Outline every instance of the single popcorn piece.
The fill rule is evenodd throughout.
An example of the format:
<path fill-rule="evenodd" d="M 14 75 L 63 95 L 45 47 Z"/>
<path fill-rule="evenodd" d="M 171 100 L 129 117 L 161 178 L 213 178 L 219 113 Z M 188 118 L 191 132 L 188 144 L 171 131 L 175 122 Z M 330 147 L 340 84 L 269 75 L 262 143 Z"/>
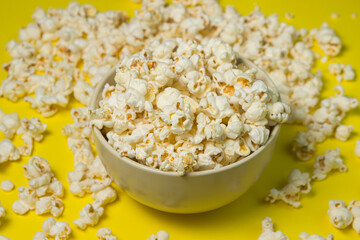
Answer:
<path fill-rule="evenodd" d="M 297 169 L 294 169 L 290 174 L 288 178 L 288 184 L 280 190 L 275 189 L 271 189 L 270 192 L 266 198 L 266 201 L 273 203 L 278 200 L 281 200 L 290 205 L 296 208 L 300 207 L 300 197 L 301 193 L 309 193 L 311 189 L 311 184 L 310 186 L 311 179 L 309 175 L 309 173 L 301 173 L 301 171 Z"/>
<path fill-rule="evenodd" d="M 357 140 L 356 143 L 354 152 L 356 153 L 354 154 L 360 158 L 360 140 Z"/>
<path fill-rule="evenodd" d="M 334 240 L 334 236 L 331 234 L 329 234 L 326 238 L 316 234 L 313 234 L 311 235 L 305 232 L 303 232 L 298 236 L 303 240 Z"/>
<path fill-rule="evenodd" d="M 169 233 L 165 231 L 161 230 L 162 231 L 158 231 L 156 235 L 154 234 L 153 234 L 148 238 L 146 239 L 149 240 L 169 240 Z"/>
<path fill-rule="evenodd" d="M 155 42 L 145 49 L 133 55 L 125 57 L 116 68 L 116 86 L 107 85 L 104 89 L 99 109 L 90 109 L 91 125 L 103 129 L 109 142 L 120 156 L 129 158 L 142 164 L 165 171 L 174 171 L 181 175 L 191 172 L 228 165 L 250 154 L 268 141 L 273 126 L 287 121 L 290 113 L 290 107 L 280 101 L 277 94 L 260 79 L 256 78 L 257 69 L 248 69 L 235 63 L 239 56 L 230 45 L 218 39 L 211 39 L 206 43 L 200 44 L 192 40 L 186 41 L 182 39 L 169 39 L 163 42 Z M 211 145 L 216 147 L 216 154 L 209 156 L 214 152 L 209 150 Z M 167 49 L 166 55 L 158 55 L 163 49 Z"/>
<path fill-rule="evenodd" d="M 39 142 L 43 139 L 44 135 L 42 134 L 46 131 L 47 125 L 48 124 L 42 124 L 38 118 L 33 118 L 29 119 L 23 118 L 20 122 L 20 126 L 18 130 L 17 129 L 17 134 L 20 134 L 25 144 L 25 145 L 19 147 L 19 150 L 22 156 L 30 156 L 32 152 L 33 148 L 33 143 L 34 141 Z"/>
<path fill-rule="evenodd" d="M 329 208 L 327 212 L 329 216 L 330 221 L 333 226 L 340 229 L 344 229 L 348 227 L 353 221 L 353 216 L 350 211 L 350 210 L 346 208 L 346 204 L 344 201 L 340 200 L 330 200 L 329 203 Z"/>
<path fill-rule="evenodd" d="M 19 160 L 21 156 L 19 151 L 17 147 L 8 139 L 2 139 L 4 140 L 0 141 L 0 163 L 11 161 Z"/>
<path fill-rule="evenodd" d="M 1 219 L 5 217 L 6 214 L 5 209 L 3 205 L 2 206 L 0 201 L 0 226 L 1 224 Z"/>
<path fill-rule="evenodd" d="M 326 178 L 328 173 L 333 170 L 339 170 L 339 172 L 343 172 L 347 171 L 347 167 L 343 164 L 343 160 L 340 155 L 340 150 L 341 149 L 337 148 L 333 150 L 327 150 L 325 154 L 321 155 L 316 158 L 316 162 L 314 165 L 314 170 L 312 178 L 314 180 L 322 180 Z"/>
<path fill-rule="evenodd" d="M 12 206 L 12 210 L 17 214 L 22 215 L 26 214 L 29 211 L 35 209 L 36 201 L 37 203 L 38 197 L 36 196 L 36 192 L 32 189 L 28 187 L 24 187 L 22 186 L 18 188 L 19 194 L 19 200 L 15 201 Z"/>
<path fill-rule="evenodd" d="M 117 240 L 118 238 L 116 236 L 112 235 L 112 231 L 108 228 L 102 228 L 98 230 L 96 236 L 97 234 L 97 237 L 101 240 Z"/>
<path fill-rule="evenodd" d="M 333 12 L 335 13 L 331 13 L 331 18 L 335 19 L 339 18 L 339 13 Z"/>
<path fill-rule="evenodd" d="M 320 47 L 324 52 L 326 55 L 335 56 L 339 53 L 342 47 L 342 43 L 340 38 L 336 35 L 335 31 L 325 22 L 321 25 L 321 27 L 316 34 L 316 39 Z"/>
<path fill-rule="evenodd" d="M 58 217 L 62 214 L 64 209 L 64 205 L 61 199 L 55 196 L 47 196 L 40 198 L 36 203 L 35 209 L 37 215 L 43 215 L 41 214 L 51 213 L 54 217 Z"/>
<path fill-rule="evenodd" d="M 262 232 L 258 239 L 259 240 L 287 240 L 289 239 L 285 234 L 280 231 L 274 231 L 274 226 L 271 218 L 267 217 L 262 220 Z"/>
<path fill-rule="evenodd" d="M 17 131 L 20 126 L 20 119 L 17 113 L 4 114 L 0 108 L 0 131 L 2 131 L 3 132 L 5 137 L 10 139 L 13 138 Z"/>
<path fill-rule="evenodd" d="M 69 239 L 71 233 L 71 229 L 68 223 L 64 222 L 56 221 L 54 218 L 50 217 L 48 219 L 43 222 L 42 228 L 47 237 L 51 237 L 57 240 L 64 240 Z M 41 236 L 40 233 L 39 236 Z"/>
<path fill-rule="evenodd" d="M 340 82 L 343 80 L 350 81 L 355 79 L 355 72 L 351 64 L 348 64 L 346 65 L 342 63 L 331 63 L 328 68 L 330 73 L 333 75 L 335 75 L 338 81 Z"/>
<path fill-rule="evenodd" d="M 353 216 L 354 219 L 352 225 L 353 229 L 359 234 L 360 234 L 360 201 L 353 200 L 348 204 L 348 208 Z"/>
<path fill-rule="evenodd" d="M 336 128 L 335 137 L 336 138 L 342 141 L 347 141 L 350 136 L 350 135 L 354 128 L 353 126 L 340 125 Z"/>
<path fill-rule="evenodd" d="M 41 231 L 37 232 L 36 231 L 35 235 L 34 235 L 32 240 L 48 240 L 46 233 L 45 233 Z"/>
<path fill-rule="evenodd" d="M 92 204 L 88 204 L 83 208 L 79 214 L 79 218 L 72 222 L 80 228 L 80 229 L 84 230 L 89 226 L 95 226 L 98 222 L 104 211 L 104 208 L 101 207 L 102 203 L 101 201 L 97 200 L 95 200 Z"/>
<path fill-rule="evenodd" d="M 13 190 L 15 186 L 14 186 L 13 182 L 12 182 L 9 180 L 3 180 L 1 183 L 0 188 L 4 191 L 9 192 Z"/>

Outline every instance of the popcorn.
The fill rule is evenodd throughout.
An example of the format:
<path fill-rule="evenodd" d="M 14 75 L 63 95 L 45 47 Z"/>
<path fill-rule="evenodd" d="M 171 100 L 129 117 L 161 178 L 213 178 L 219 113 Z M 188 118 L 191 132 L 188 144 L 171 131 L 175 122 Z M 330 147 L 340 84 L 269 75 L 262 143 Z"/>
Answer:
<path fill-rule="evenodd" d="M 16 132 L 20 126 L 20 119 L 17 113 L 4 114 L 0 109 L 0 131 L 2 131 L 3 132 L 5 137 L 10 139 L 13 138 L 16 133 Z"/>
<path fill-rule="evenodd" d="M 0 240 L 11 240 L 11 239 L 5 236 L 1 235 L 0 236 Z"/>
<path fill-rule="evenodd" d="M 322 180 L 326 178 L 328 173 L 332 170 L 340 170 L 338 171 L 343 172 L 347 171 L 347 167 L 343 164 L 343 160 L 340 156 L 340 150 L 341 149 L 337 148 L 333 150 L 327 150 L 325 154 L 321 155 L 316 158 L 316 162 L 314 165 L 314 172 L 312 178 L 314 180 Z"/>
<path fill-rule="evenodd" d="M 0 163 L 1 163 L 9 161 L 14 161 L 20 159 L 20 153 L 17 147 L 8 139 L 2 139 L 4 140 L 0 141 Z"/>
<path fill-rule="evenodd" d="M 12 182 L 9 180 L 3 180 L 1 183 L 0 188 L 4 191 L 9 192 L 13 190 L 14 189 L 14 185 L 13 182 Z"/>
<path fill-rule="evenodd" d="M 349 226 L 352 222 L 353 221 L 353 217 L 350 211 L 346 208 L 346 204 L 344 201 L 340 200 L 330 200 L 329 203 L 329 208 L 327 212 L 329 216 L 329 219 L 333 226 L 340 229 L 344 229 Z"/>
<path fill-rule="evenodd" d="M 276 240 L 287 240 L 289 239 L 285 234 L 280 231 L 276 231 L 275 233 L 273 223 L 271 218 L 267 217 L 262 220 L 262 234 L 259 236 L 258 240 L 267 240 L 271 239 Z"/>
<path fill-rule="evenodd" d="M 3 204 L 2 206 L 0 201 L 0 226 L 1 224 L 1 218 L 4 218 L 6 214 L 5 209 L 3 206 Z"/>
<path fill-rule="evenodd" d="M 316 39 L 321 49 L 323 50 L 326 55 L 336 56 L 340 51 L 342 46 L 341 40 L 336 34 L 334 30 L 325 22 L 321 25 L 321 28 L 317 31 L 316 35 Z"/>
<path fill-rule="evenodd" d="M 343 80 L 349 81 L 355 79 L 355 72 L 351 64 L 346 65 L 341 63 L 331 63 L 328 68 L 330 73 L 333 75 L 335 75 L 338 81 L 340 82 Z"/>
<path fill-rule="evenodd" d="M 352 225 L 353 228 L 359 235 L 360 231 L 360 201 L 351 200 L 349 204 L 348 203 L 348 208 L 353 216 L 354 219 Z"/>
<path fill-rule="evenodd" d="M 23 118 L 20 122 L 20 126 L 17 131 L 17 134 L 22 134 L 21 138 L 22 138 L 25 144 L 24 146 L 20 146 L 19 149 L 21 155 L 26 156 L 30 156 L 32 152 L 33 146 L 33 141 L 37 141 L 38 142 L 42 140 L 43 138 L 43 134 L 46 130 L 47 124 L 42 124 L 38 118 L 33 118 L 29 119 Z"/>
<path fill-rule="evenodd" d="M 54 218 L 50 217 L 46 220 L 45 220 L 42 226 L 42 228 L 47 237 L 51 237 L 55 239 L 56 240 L 62 240 L 69 239 L 69 237 L 71 233 L 71 228 L 70 228 L 68 223 L 64 222 L 56 221 Z M 37 233 L 36 235 L 38 236 L 41 234 Z"/>
<path fill-rule="evenodd" d="M 97 237 L 101 240 L 117 240 L 118 238 L 116 236 L 112 235 L 112 231 L 108 228 L 102 228 L 98 230 L 96 236 L 97 234 Z"/>
<path fill-rule="evenodd" d="M 45 233 L 40 231 L 38 232 L 36 232 L 32 240 L 48 240 L 48 239 Z"/>
<path fill-rule="evenodd" d="M 350 136 L 350 135 L 354 128 L 353 127 L 353 126 L 340 125 L 336 128 L 335 137 L 336 138 L 342 141 L 347 141 Z"/>
<path fill-rule="evenodd" d="M 356 156 L 360 157 L 360 140 L 356 141 L 355 151 L 354 149 L 354 151 Z"/>
<path fill-rule="evenodd" d="M 169 238 L 169 233 L 165 231 L 161 230 L 162 231 L 158 231 L 156 235 L 154 234 L 153 234 L 146 240 L 168 240 Z"/>
<path fill-rule="evenodd" d="M 299 169 L 294 169 L 290 174 L 288 178 L 288 184 L 280 190 L 275 189 L 271 189 L 270 192 L 266 198 L 266 201 L 273 203 L 278 200 L 281 200 L 293 207 L 298 208 L 300 205 L 300 194 L 303 193 L 309 193 L 311 189 L 309 173 L 301 173 Z"/>
<path fill-rule="evenodd" d="M 41 215 L 43 214 L 50 213 L 55 217 L 59 217 L 62 213 L 64 209 L 64 205 L 61 199 L 53 195 L 54 196 L 48 196 L 40 198 L 36 203 L 35 209 L 37 215 Z"/>
<path fill-rule="evenodd" d="M 100 129 L 104 129 L 109 142 L 121 156 L 125 156 L 148 166 L 165 171 L 175 171 L 182 175 L 189 172 L 212 168 L 232 163 L 248 155 L 267 142 L 270 132 L 271 126 L 287 121 L 290 110 L 288 106 L 278 101 L 278 96 L 261 80 L 255 78 L 256 69 L 243 69 L 235 64 L 238 55 L 229 45 L 217 39 L 210 39 L 206 44 L 199 44 L 192 40 L 186 41 L 179 39 L 169 39 L 163 42 L 154 42 L 147 48 L 131 56 L 126 56 L 116 68 L 116 86 L 105 86 L 103 93 L 103 99 L 99 102 L 100 107 L 90 111 L 91 124 Z M 210 151 L 209 146 L 204 152 L 204 146 L 218 145 Z M 195 85 L 203 87 L 201 91 L 195 91 Z M 175 139 L 176 144 L 172 143 L 170 139 Z M 270 104 L 271 108 L 272 113 L 268 113 Z M 83 192 L 77 187 L 75 191 Z M 201 82 L 196 82 L 201 78 Z"/>
<path fill-rule="evenodd" d="M 34 190 L 28 187 L 24 187 L 22 186 L 18 188 L 19 194 L 19 200 L 15 201 L 12 206 L 12 210 L 17 214 L 22 215 L 26 214 L 29 210 L 31 210 L 35 209 L 36 202 L 38 199 Z"/>
<path fill-rule="evenodd" d="M 325 238 L 319 235 L 315 234 L 309 235 L 308 233 L 304 232 L 303 232 L 298 236 L 303 240 L 334 240 L 334 236 L 331 234 L 328 235 L 327 238 Z"/>
<path fill-rule="evenodd" d="M 93 93 L 94 89 L 90 84 L 84 81 L 77 81 L 74 87 L 74 97 L 81 103 L 87 106 L 90 104 L 91 97 Z"/>
<path fill-rule="evenodd" d="M 87 226 L 95 226 L 98 222 L 104 211 L 105 210 L 101 207 L 102 203 L 101 201 L 95 200 L 92 204 L 88 204 L 83 208 L 79 214 L 80 218 L 73 221 L 73 223 L 83 230 L 87 228 Z"/>

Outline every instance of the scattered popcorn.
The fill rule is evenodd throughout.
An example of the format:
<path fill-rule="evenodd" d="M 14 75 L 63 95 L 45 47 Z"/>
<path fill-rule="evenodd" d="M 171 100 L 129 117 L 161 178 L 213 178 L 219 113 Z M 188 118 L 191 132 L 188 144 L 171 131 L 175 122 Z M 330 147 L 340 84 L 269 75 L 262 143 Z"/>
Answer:
<path fill-rule="evenodd" d="M 161 230 L 162 231 L 158 231 L 156 235 L 154 234 L 153 234 L 146 240 L 169 240 L 169 233 L 165 231 Z"/>
<path fill-rule="evenodd" d="M 350 81 L 355 79 L 355 72 L 351 64 L 346 65 L 341 63 L 331 63 L 328 68 L 330 73 L 333 75 L 335 75 L 338 81 L 340 82 L 343 80 Z"/>
<path fill-rule="evenodd" d="M 339 18 L 339 13 L 331 13 L 331 18 L 335 19 Z"/>
<path fill-rule="evenodd" d="M 360 140 L 357 140 L 356 143 L 355 150 L 354 151 L 356 155 L 356 156 L 360 157 Z"/>
<path fill-rule="evenodd" d="M 340 155 L 340 150 L 341 149 L 337 148 L 333 150 L 327 150 L 325 154 L 321 155 L 316 158 L 316 162 L 314 165 L 314 170 L 312 178 L 314 180 L 322 180 L 326 178 L 328 173 L 333 170 L 340 170 L 338 171 L 343 172 L 347 171 L 347 167 L 343 164 L 343 160 Z"/>
<path fill-rule="evenodd" d="M 336 128 L 335 137 L 336 138 L 342 141 L 347 141 L 350 136 L 351 132 L 355 129 L 354 128 L 353 126 L 340 125 Z"/>
<path fill-rule="evenodd" d="M 271 189 L 270 192 L 266 198 L 266 201 L 273 203 L 278 200 L 281 200 L 293 207 L 298 208 L 300 205 L 300 194 L 303 193 L 309 193 L 311 189 L 311 184 L 310 186 L 311 178 L 309 177 L 309 173 L 301 173 L 301 171 L 297 169 L 294 169 L 290 174 L 288 178 L 288 184 L 280 190 L 275 189 Z"/>
<path fill-rule="evenodd" d="M 3 132 L 5 137 L 10 139 L 13 138 L 17 131 L 20 126 L 20 119 L 17 113 L 4 114 L 0 108 L 0 131 L 2 131 Z"/>
<path fill-rule="evenodd" d="M 258 240 L 289 240 L 289 239 L 285 234 L 280 231 L 276 231 L 275 233 L 273 223 L 271 218 L 267 217 L 262 220 L 262 234 L 259 236 Z"/>
<path fill-rule="evenodd" d="M 352 98 L 344 95 L 344 88 L 340 85 L 338 85 L 333 89 L 338 92 L 336 93 L 335 97 L 330 97 L 325 99 L 321 101 L 321 106 L 315 110 L 313 114 L 307 116 L 304 122 L 307 124 L 307 130 L 304 132 L 297 132 L 297 135 L 293 142 L 293 150 L 298 158 L 301 160 L 308 160 L 316 153 L 315 144 L 322 142 L 327 138 L 333 135 L 337 128 L 340 124 L 346 113 L 352 109 L 356 108 L 360 102 L 356 98 Z"/>
<path fill-rule="evenodd" d="M 1 219 L 5 217 L 6 214 L 5 209 L 3 205 L 2 206 L 0 201 L 0 226 L 1 224 Z"/>
<path fill-rule="evenodd" d="M 0 188 L 4 191 L 9 192 L 13 190 L 14 189 L 14 185 L 13 182 L 12 182 L 9 180 L 3 180 L 1 183 L 1 184 Z"/>
<path fill-rule="evenodd" d="M 348 208 L 353 216 L 353 220 L 354 218 L 352 225 L 353 229 L 359 234 L 360 234 L 360 201 L 357 201 L 353 200 L 349 203 Z"/>
<path fill-rule="evenodd" d="M 19 194 L 19 200 L 13 203 L 12 209 L 15 213 L 21 215 L 26 214 L 30 210 L 36 210 L 36 214 L 40 215 L 48 213 L 52 214 L 55 217 L 59 217 L 63 213 L 64 205 L 61 199 L 64 195 L 64 191 L 62 183 L 58 181 L 51 169 L 49 162 L 45 159 L 37 156 L 30 158 L 28 164 L 23 165 L 25 172 L 25 177 L 29 180 L 28 183 L 30 187 L 24 187 L 22 186 L 18 188 Z"/>
<path fill-rule="evenodd" d="M 207 163 L 207 168 L 227 165 L 248 155 L 267 142 L 272 126 L 281 123 L 286 122 L 290 113 L 290 107 L 278 101 L 278 96 L 262 81 L 255 78 L 256 69 L 243 69 L 234 63 L 239 55 L 227 44 L 217 39 L 210 39 L 208 43 L 204 45 L 191 41 L 186 41 L 179 39 L 169 39 L 159 45 L 155 43 L 148 48 L 123 60 L 117 67 L 117 72 L 115 79 L 117 83 L 115 87 L 107 85 L 104 90 L 100 108 L 90 110 L 91 124 L 101 129 L 105 128 L 109 143 L 118 151 L 119 155 L 130 158 L 145 165 L 165 171 L 175 171 L 182 175 L 188 172 L 200 170 L 199 158 L 211 153 L 210 147 L 215 146 L 217 153 L 222 159 L 208 158 L 211 164 Z M 168 46 L 172 46 L 166 53 L 166 57 L 158 57 L 156 54 Z M 144 117 L 138 118 L 139 114 Z"/>
<path fill-rule="evenodd" d="M 112 235 L 112 231 L 108 228 L 102 228 L 98 230 L 96 236 L 97 234 L 97 237 L 101 240 L 117 240 L 118 238 L 116 236 Z"/>
<path fill-rule="evenodd" d="M 289 19 L 293 19 L 294 18 L 294 14 L 289 12 L 286 12 L 285 14 L 285 18 Z"/>
<path fill-rule="evenodd" d="M 331 234 L 328 235 L 327 238 L 325 238 L 321 236 L 316 234 L 311 235 L 307 234 L 309 233 L 303 232 L 298 236 L 303 240 L 334 240 L 334 236 Z"/>
<path fill-rule="evenodd" d="M 0 163 L 6 162 L 9 161 L 14 161 L 20 159 L 21 156 L 19 151 L 17 147 L 8 139 L 2 139 L 4 140 L 0 141 Z"/>
<path fill-rule="evenodd" d="M 100 206 L 104 203 L 98 200 L 95 200 L 92 204 L 88 204 L 83 208 L 79 214 L 80 218 L 73 221 L 74 224 L 77 225 L 80 229 L 84 230 L 89 226 L 94 226 L 98 223 L 99 219 L 103 214 L 104 210 L 105 209 Z"/>
<path fill-rule="evenodd" d="M 333 226 L 337 227 L 335 228 L 343 229 L 347 227 L 352 223 L 353 219 L 353 217 L 349 209 L 346 208 L 346 204 L 344 201 L 340 200 L 330 200 L 329 203 L 329 209 L 327 212 L 329 216 L 329 219 Z"/>
<path fill-rule="evenodd" d="M 64 240 L 69 239 L 70 233 L 71 235 L 71 230 L 69 224 L 65 222 L 56 221 L 54 218 L 50 217 L 46 220 L 45 220 L 42 226 L 42 228 L 47 237 L 51 237 L 55 239 L 56 240 Z M 38 236 L 43 236 L 42 234 L 38 233 L 35 234 Z"/>

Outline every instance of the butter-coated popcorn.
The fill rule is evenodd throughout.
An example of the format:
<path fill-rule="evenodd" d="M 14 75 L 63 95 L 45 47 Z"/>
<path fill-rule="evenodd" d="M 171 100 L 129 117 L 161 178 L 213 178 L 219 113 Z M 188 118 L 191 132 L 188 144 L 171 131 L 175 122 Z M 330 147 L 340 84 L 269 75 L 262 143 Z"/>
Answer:
<path fill-rule="evenodd" d="M 102 203 L 101 201 L 95 200 L 92 204 L 88 204 L 83 208 L 79 214 L 79 218 L 72 222 L 80 228 L 80 229 L 84 230 L 89 226 L 95 226 L 98 222 L 100 217 L 103 215 L 104 209 L 101 207 Z"/>
<path fill-rule="evenodd" d="M 347 171 L 347 167 L 343 164 L 343 160 L 340 155 L 340 150 L 341 149 L 337 148 L 333 150 L 327 150 L 325 154 L 321 155 L 316 158 L 316 162 L 314 165 L 314 171 L 312 177 L 312 179 L 317 180 L 322 180 L 326 178 L 328 173 L 333 170 L 340 170 L 338 171 L 343 172 Z"/>
<path fill-rule="evenodd" d="M 12 161 L 20 159 L 21 156 L 19 151 L 17 147 L 8 139 L 2 139 L 4 140 L 0 141 L 0 163 L 6 162 L 8 161 Z"/>
<path fill-rule="evenodd" d="M 175 171 L 182 175 L 188 172 L 217 167 L 229 164 L 248 155 L 267 142 L 272 126 L 286 121 L 290 112 L 289 106 L 285 105 L 271 107 L 273 114 L 269 114 L 268 105 L 279 103 L 277 95 L 261 80 L 255 78 L 256 69 L 243 69 L 235 63 L 238 56 L 231 46 L 217 39 L 210 39 L 206 44 L 199 44 L 192 40 L 188 41 L 181 39 L 169 39 L 163 42 L 156 41 L 147 48 L 131 56 L 125 56 L 116 69 L 116 86 L 105 86 L 99 109 L 90 109 L 91 124 L 100 129 L 106 129 L 106 135 L 109 142 L 121 156 L 127 157 L 154 168 L 166 171 Z M 203 87 L 200 92 L 195 91 L 195 86 Z M 214 154 L 207 146 L 214 146 Z M 251 136 L 245 138 L 246 132 Z M 175 139 L 176 144 L 170 139 Z M 138 118 L 139 114 L 144 118 Z"/>
<path fill-rule="evenodd" d="M 1 108 L 0 111 L 0 131 L 2 131 L 3 132 L 5 137 L 10 139 L 13 138 L 16 133 L 17 130 L 20 126 L 20 119 L 17 113 L 13 112 L 15 113 L 6 114 L 1 111 Z"/>
<path fill-rule="evenodd" d="M 96 236 L 101 240 L 117 240 L 118 238 L 116 236 L 112 235 L 112 231 L 108 228 L 102 228 L 98 230 Z"/>
<path fill-rule="evenodd" d="M 285 234 L 280 231 L 274 231 L 274 226 L 271 218 L 267 217 L 262 220 L 262 232 L 258 239 L 259 240 L 287 240 L 289 239 Z"/>
<path fill-rule="evenodd" d="M 275 189 L 271 189 L 270 192 L 266 198 L 266 201 L 273 203 L 278 200 L 281 200 L 290 205 L 296 208 L 300 207 L 300 197 L 301 193 L 309 193 L 311 189 L 311 187 L 310 183 L 311 179 L 309 175 L 309 173 L 301 173 L 301 171 L 297 169 L 294 169 L 290 174 L 288 178 L 288 184 L 280 190 Z"/>
<path fill-rule="evenodd" d="M 300 233 L 299 238 L 301 238 L 303 240 L 334 240 L 334 236 L 331 234 L 329 234 L 326 238 L 316 234 L 313 234 L 311 235 L 305 232 L 301 232 L 303 233 Z"/>
<path fill-rule="evenodd" d="M 330 200 L 329 203 L 329 208 L 327 212 L 329 216 L 329 219 L 332 225 L 337 228 L 342 229 L 347 228 L 353 221 L 353 216 L 348 208 L 346 208 L 346 204 L 344 201 L 340 200 Z"/>
<path fill-rule="evenodd" d="M 9 180 L 3 180 L 1 183 L 0 188 L 4 191 L 9 192 L 13 190 L 15 186 L 14 187 L 14 183 Z"/>
<path fill-rule="evenodd" d="M 47 237 L 50 237 L 55 239 L 56 240 L 64 240 L 69 239 L 69 237 L 71 233 L 71 229 L 68 223 L 66 222 L 64 222 L 56 221 L 54 218 L 50 217 L 48 219 L 43 222 L 42 228 Z"/>
<path fill-rule="evenodd" d="M 150 235 L 150 237 L 146 240 L 169 240 L 169 233 L 163 230 L 159 231 L 158 231 L 156 235 L 154 234 Z"/>

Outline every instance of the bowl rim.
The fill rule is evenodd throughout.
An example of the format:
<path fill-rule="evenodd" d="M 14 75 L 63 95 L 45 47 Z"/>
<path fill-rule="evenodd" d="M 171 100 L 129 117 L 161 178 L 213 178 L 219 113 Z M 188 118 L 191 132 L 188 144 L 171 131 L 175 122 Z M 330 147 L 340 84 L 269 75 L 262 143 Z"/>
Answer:
<path fill-rule="evenodd" d="M 214 174 L 224 172 L 244 164 L 254 158 L 264 150 L 271 143 L 275 140 L 280 131 L 281 124 L 279 123 L 274 125 L 269 138 L 265 145 L 262 146 L 247 156 L 238 160 L 235 162 L 225 166 L 218 168 L 214 169 L 210 169 L 186 173 L 182 176 L 194 177 Z M 152 168 L 146 165 L 140 163 L 132 159 L 125 157 L 119 156 L 117 151 L 108 143 L 103 135 L 99 129 L 94 126 L 92 126 L 93 135 L 105 149 L 111 153 L 116 159 L 124 162 L 136 168 L 140 169 L 149 173 L 169 176 L 176 177 L 181 177 L 177 172 L 163 171 L 159 169 Z M 116 72 L 116 66 L 110 70 L 98 84 L 95 89 L 93 93 L 89 107 L 94 109 L 98 107 L 98 102 L 96 102 L 97 96 L 102 93 L 103 88 L 107 82 L 108 78 Z M 248 64 L 252 67 L 255 67 L 264 74 L 277 90 L 275 84 L 269 76 L 260 68 L 248 60 L 244 58 L 240 57 L 242 61 Z M 100 149 L 95 149 L 98 151 Z"/>

